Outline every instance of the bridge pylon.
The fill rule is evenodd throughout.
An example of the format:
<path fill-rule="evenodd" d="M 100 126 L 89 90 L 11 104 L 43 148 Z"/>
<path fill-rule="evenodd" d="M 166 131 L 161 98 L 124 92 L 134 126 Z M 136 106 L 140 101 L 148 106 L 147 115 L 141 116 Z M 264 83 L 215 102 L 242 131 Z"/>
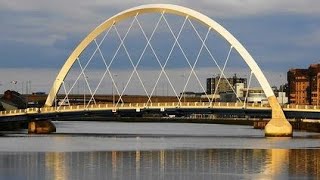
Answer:
<path fill-rule="evenodd" d="M 274 96 L 272 96 L 268 98 L 268 100 L 272 109 L 272 118 L 269 122 L 265 127 L 265 136 L 268 137 L 291 137 L 292 135 L 292 127 L 291 125 L 286 118 L 282 109 L 278 102 L 276 97 Z"/>
<path fill-rule="evenodd" d="M 51 133 L 56 132 L 56 128 L 54 124 L 49 120 L 39 120 L 37 121 L 32 121 L 28 123 L 28 133 L 31 134 L 47 134 Z"/>

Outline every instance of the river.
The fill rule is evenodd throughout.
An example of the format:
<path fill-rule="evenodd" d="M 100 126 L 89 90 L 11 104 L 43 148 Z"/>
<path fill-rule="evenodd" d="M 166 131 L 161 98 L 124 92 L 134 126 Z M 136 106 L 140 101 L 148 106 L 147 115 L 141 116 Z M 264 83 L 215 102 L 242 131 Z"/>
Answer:
<path fill-rule="evenodd" d="M 59 180 L 70 179 L 183 179 L 307 179 L 320 177 L 320 133 L 294 132 L 293 138 L 265 138 L 262 130 L 253 129 L 249 126 L 181 123 L 135 123 L 113 122 L 72 122 L 60 121 L 54 122 L 57 128 L 57 133 L 45 135 L 28 135 L 25 131 L 4 133 L 0 138 L 0 179 L 12 180 L 19 179 L 55 179 Z"/>

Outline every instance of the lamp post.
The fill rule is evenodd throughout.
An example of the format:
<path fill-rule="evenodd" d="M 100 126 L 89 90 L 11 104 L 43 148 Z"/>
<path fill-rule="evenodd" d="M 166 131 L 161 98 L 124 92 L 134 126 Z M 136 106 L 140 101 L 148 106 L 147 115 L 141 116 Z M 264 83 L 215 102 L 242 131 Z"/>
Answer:
<path fill-rule="evenodd" d="M 28 108 L 28 92 L 27 94 L 28 90 L 27 87 L 28 81 L 26 81 L 25 84 L 26 85 L 25 88 L 25 92 L 26 104 L 26 108 Z M 22 86 L 24 86 L 23 84 Z"/>
<path fill-rule="evenodd" d="M 282 85 L 280 85 L 281 99 L 281 106 L 283 106 L 283 98 L 284 94 L 283 93 L 283 83 L 280 84 L 282 84 Z M 280 78 L 281 82 L 282 82 L 282 75 L 280 75 Z"/>
<path fill-rule="evenodd" d="M 28 86 L 29 90 L 29 93 L 32 94 L 31 81 L 30 79 L 28 82 L 29 88 Z"/>
<path fill-rule="evenodd" d="M 24 81 L 22 81 L 21 84 L 21 94 L 24 94 Z"/>

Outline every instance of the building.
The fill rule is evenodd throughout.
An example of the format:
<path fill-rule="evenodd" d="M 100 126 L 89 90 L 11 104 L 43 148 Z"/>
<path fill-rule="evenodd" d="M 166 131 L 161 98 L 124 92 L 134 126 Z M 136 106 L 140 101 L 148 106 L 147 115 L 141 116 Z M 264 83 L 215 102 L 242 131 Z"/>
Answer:
<path fill-rule="evenodd" d="M 239 92 L 240 94 L 240 89 L 245 88 L 247 85 L 247 79 L 245 78 L 238 78 L 235 73 L 235 75 L 231 78 L 225 78 L 221 77 L 221 80 L 219 75 L 215 77 L 207 78 L 207 94 L 216 94 L 225 93 L 231 91 L 233 91 L 232 88 L 237 92 L 235 93 Z M 220 81 L 218 80 L 220 79 Z"/>
<path fill-rule="evenodd" d="M 219 76 L 215 77 L 209 78 L 207 78 L 207 94 L 219 94 L 221 92 L 226 92 L 231 89 L 226 78 L 221 78 L 219 82 L 219 80 Z M 219 87 L 218 84 L 218 82 L 219 83 Z"/>
<path fill-rule="evenodd" d="M 244 97 L 243 89 L 247 88 L 246 87 L 246 83 L 236 83 L 235 86 L 235 90 L 238 98 L 239 97 Z"/>
<path fill-rule="evenodd" d="M 320 105 L 320 64 L 311 64 L 309 68 L 307 69 L 290 69 L 287 74 L 288 84 L 288 92 L 289 102 L 290 104 L 311 105 Z"/>
<path fill-rule="evenodd" d="M 287 89 L 288 89 L 287 86 L 289 85 L 285 84 L 284 85 L 280 85 L 280 88 L 279 89 L 275 86 L 272 87 L 272 89 L 274 93 L 277 98 L 278 101 L 280 105 L 288 104 Z"/>
<path fill-rule="evenodd" d="M 247 89 L 247 88 L 242 90 L 244 95 L 246 96 L 241 98 L 241 99 L 246 102 L 251 103 L 257 103 L 266 104 L 268 103 L 268 99 L 265 94 L 262 88 L 253 88 Z"/>
<path fill-rule="evenodd" d="M 276 96 L 278 101 L 280 105 L 283 105 L 288 103 L 288 97 L 286 96 L 286 92 L 281 92 L 279 91 Z"/>
<path fill-rule="evenodd" d="M 313 64 L 309 67 L 310 91 L 310 104 L 315 105 L 320 105 L 320 64 Z"/>
<path fill-rule="evenodd" d="M 220 93 L 220 101 L 223 102 L 235 102 L 237 101 L 237 97 L 235 93 L 232 91 L 227 91 L 229 92 L 224 92 Z"/>
<path fill-rule="evenodd" d="M 1 97 L 0 98 L 0 110 L 8 110 L 25 109 L 27 106 L 27 102 L 24 96 L 15 91 L 14 91 L 9 90 L 5 91 L 3 96 Z"/>
<path fill-rule="evenodd" d="M 290 104 L 309 104 L 307 95 L 308 95 L 307 91 L 308 91 L 309 84 L 308 69 L 290 69 L 288 73 L 287 74 L 289 90 L 289 94 L 288 95 Z"/>

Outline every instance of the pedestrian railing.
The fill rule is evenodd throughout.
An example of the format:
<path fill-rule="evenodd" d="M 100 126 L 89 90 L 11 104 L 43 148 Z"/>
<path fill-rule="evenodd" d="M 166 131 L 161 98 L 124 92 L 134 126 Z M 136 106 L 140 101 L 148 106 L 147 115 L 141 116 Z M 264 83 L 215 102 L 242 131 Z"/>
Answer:
<path fill-rule="evenodd" d="M 151 102 L 153 103 L 125 103 L 113 104 L 109 103 L 109 104 L 103 103 L 105 104 L 75 105 L 68 106 L 50 107 L 34 108 L 20 109 L 4 111 L 0 111 L 0 116 L 11 116 L 31 114 L 44 113 L 68 112 L 87 111 L 111 110 L 113 111 L 129 109 L 136 109 L 138 112 L 141 109 L 162 109 L 160 110 L 177 108 L 186 109 L 210 108 L 223 109 L 271 109 L 270 104 L 247 103 L 246 104 L 239 102 L 155 102 L 157 103 Z M 311 111 L 320 112 L 320 106 L 304 105 L 285 105 L 281 107 L 285 110 L 296 111 Z"/>

